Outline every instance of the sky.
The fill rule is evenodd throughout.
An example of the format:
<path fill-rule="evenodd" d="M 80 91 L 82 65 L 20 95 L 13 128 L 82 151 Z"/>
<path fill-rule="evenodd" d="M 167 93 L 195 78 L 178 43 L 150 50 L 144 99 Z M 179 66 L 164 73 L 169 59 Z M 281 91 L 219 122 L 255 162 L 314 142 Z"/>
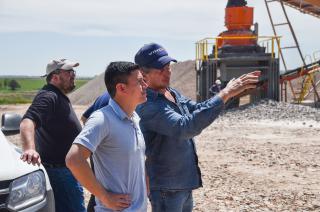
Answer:
<path fill-rule="evenodd" d="M 18 75 L 39 76 L 45 73 L 46 64 L 53 59 L 66 58 L 80 63 L 76 70 L 78 76 L 94 76 L 104 72 L 107 65 L 112 61 L 133 61 L 135 53 L 146 43 L 156 42 L 164 46 L 171 56 L 180 61 L 195 59 L 195 42 L 206 37 L 215 37 L 224 30 L 224 9 L 228 0 L 107 0 L 0 0 L 0 75 Z M 320 19 L 299 12 L 293 9 L 286 7 L 290 19 L 297 36 L 304 55 L 313 55 L 320 60 Z M 264 0 L 247 0 L 248 5 L 255 8 L 254 22 L 259 22 L 259 35 L 271 36 L 273 33 L 265 5 Z M 284 45 L 292 45 L 292 38 L 288 30 L 284 27 L 278 30 L 278 34 L 282 36 L 281 41 Z M 301 64 L 297 54 L 289 53 L 285 61 L 293 68 Z M 276 22 L 283 22 L 279 4 L 275 2 L 271 6 L 271 10 L 276 18 Z"/>

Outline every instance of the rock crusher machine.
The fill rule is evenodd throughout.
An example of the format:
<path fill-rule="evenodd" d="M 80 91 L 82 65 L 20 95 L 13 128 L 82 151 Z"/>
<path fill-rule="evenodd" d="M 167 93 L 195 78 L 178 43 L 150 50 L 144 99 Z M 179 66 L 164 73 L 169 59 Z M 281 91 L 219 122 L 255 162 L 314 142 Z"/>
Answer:
<path fill-rule="evenodd" d="M 229 0 L 225 12 L 225 25 L 227 30 L 221 33 L 215 38 L 206 38 L 196 43 L 196 73 L 197 101 L 202 101 L 212 96 L 210 89 L 218 78 L 221 82 L 222 89 L 232 79 L 253 71 L 258 70 L 262 70 L 261 82 L 259 87 L 250 94 L 250 102 L 263 98 L 279 100 L 279 59 L 275 56 L 278 55 L 277 51 L 274 47 L 277 42 L 279 42 L 279 37 L 273 36 L 264 36 L 258 37 L 258 24 L 254 24 L 254 28 L 252 31 L 254 7 L 248 7 L 246 0 Z M 239 106 L 239 98 L 234 98 L 230 104 L 230 107 Z"/>

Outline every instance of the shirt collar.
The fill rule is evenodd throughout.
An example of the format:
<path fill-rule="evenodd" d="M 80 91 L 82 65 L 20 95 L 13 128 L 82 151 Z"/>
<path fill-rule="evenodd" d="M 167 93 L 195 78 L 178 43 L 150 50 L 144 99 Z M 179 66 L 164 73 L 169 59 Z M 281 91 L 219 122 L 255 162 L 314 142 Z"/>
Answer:
<path fill-rule="evenodd" d="M 116 102 L 111 98 L 110 97 L 109 104 L 112 108 L 118 117 L 122 120 L 126 119 L 125 118 L 129 119 L 127 115 L 121 108 L 118 104 L 117 102 Z"/>
<path fill-rule="evenodd" d="M 132 120 L 136 123 L 139 123 L 140 119 L 139 115 L 134 111 L 132 116 Z"/>
<path fill-rule="evenodd" d="M 69 101 L 70 101 L 68 97 L 57 87 L 54 85 L 50 83 L 49 83 L 45 85 L 44 85 L 43 89 L 44 89 L 55 92 L 56 93 L 61 95 L 67 99 Z"/>
<path fill-rule="evenodd" d="M 150 99 L 155 100 L 159 97 L 163 97 L 165 96 L 161 93 L 150 88 L 147 88 L 147 99 Z M 176 94 L 174 90 L 172 88 L 168 87 L 167 90 L 174 93 L 176 97 Z"/>
<path fill-rule="evenodd" d="M 118 116 L 120 120 L 122 120 L 126 119 L 131 120 L 135 123 L 139 123 L 140 119 L 140 118 L 136 112 L 134 111 L 132 116 L 131 118 L 127 116 L 127 115 L 121 108 L 118 104 L 117 102 L 116 102 L 111 98 L 110 97 L 109 104 L 112 108 L 117 116 Z"/>

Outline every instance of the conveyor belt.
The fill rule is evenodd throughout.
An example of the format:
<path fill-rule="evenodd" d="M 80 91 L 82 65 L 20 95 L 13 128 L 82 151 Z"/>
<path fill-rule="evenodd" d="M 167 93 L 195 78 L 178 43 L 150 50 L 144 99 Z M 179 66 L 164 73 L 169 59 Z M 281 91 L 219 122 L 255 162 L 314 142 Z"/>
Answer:
<path fill-rule="evenodd" d="M 282 0 L 282 2 L 286 5 L 296 9 L 302 12 L 303 13 L 309 14 L 318 18 L 320 18 L 320 0 Z"/>
<path fill-rule="evenodd" d="M 280 82 L 287 81 L 289 81 L 305 75 L 317 68 L 318 70 L 320 66 L 320 60 L 319 60 L 313 63 L 308 64 L 305 66 L 299 67 L 295 69 L 291 70 L 288 71 L 282 74 L 281 74 L 280 78 Z"/>

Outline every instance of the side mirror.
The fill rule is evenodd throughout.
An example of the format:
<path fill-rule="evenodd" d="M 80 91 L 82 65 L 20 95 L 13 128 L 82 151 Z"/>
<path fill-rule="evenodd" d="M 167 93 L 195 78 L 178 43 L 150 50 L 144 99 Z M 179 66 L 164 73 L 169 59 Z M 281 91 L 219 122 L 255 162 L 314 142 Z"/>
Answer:
<path fill-rule="evenodd" d="M 9 113 L 5 113 L 2 115 L 1 122 L 1 131 L 6 135 L 14 135 L 19 133 L 20 131 L 20 124 L 22 117 L 18 114 Z"/>

